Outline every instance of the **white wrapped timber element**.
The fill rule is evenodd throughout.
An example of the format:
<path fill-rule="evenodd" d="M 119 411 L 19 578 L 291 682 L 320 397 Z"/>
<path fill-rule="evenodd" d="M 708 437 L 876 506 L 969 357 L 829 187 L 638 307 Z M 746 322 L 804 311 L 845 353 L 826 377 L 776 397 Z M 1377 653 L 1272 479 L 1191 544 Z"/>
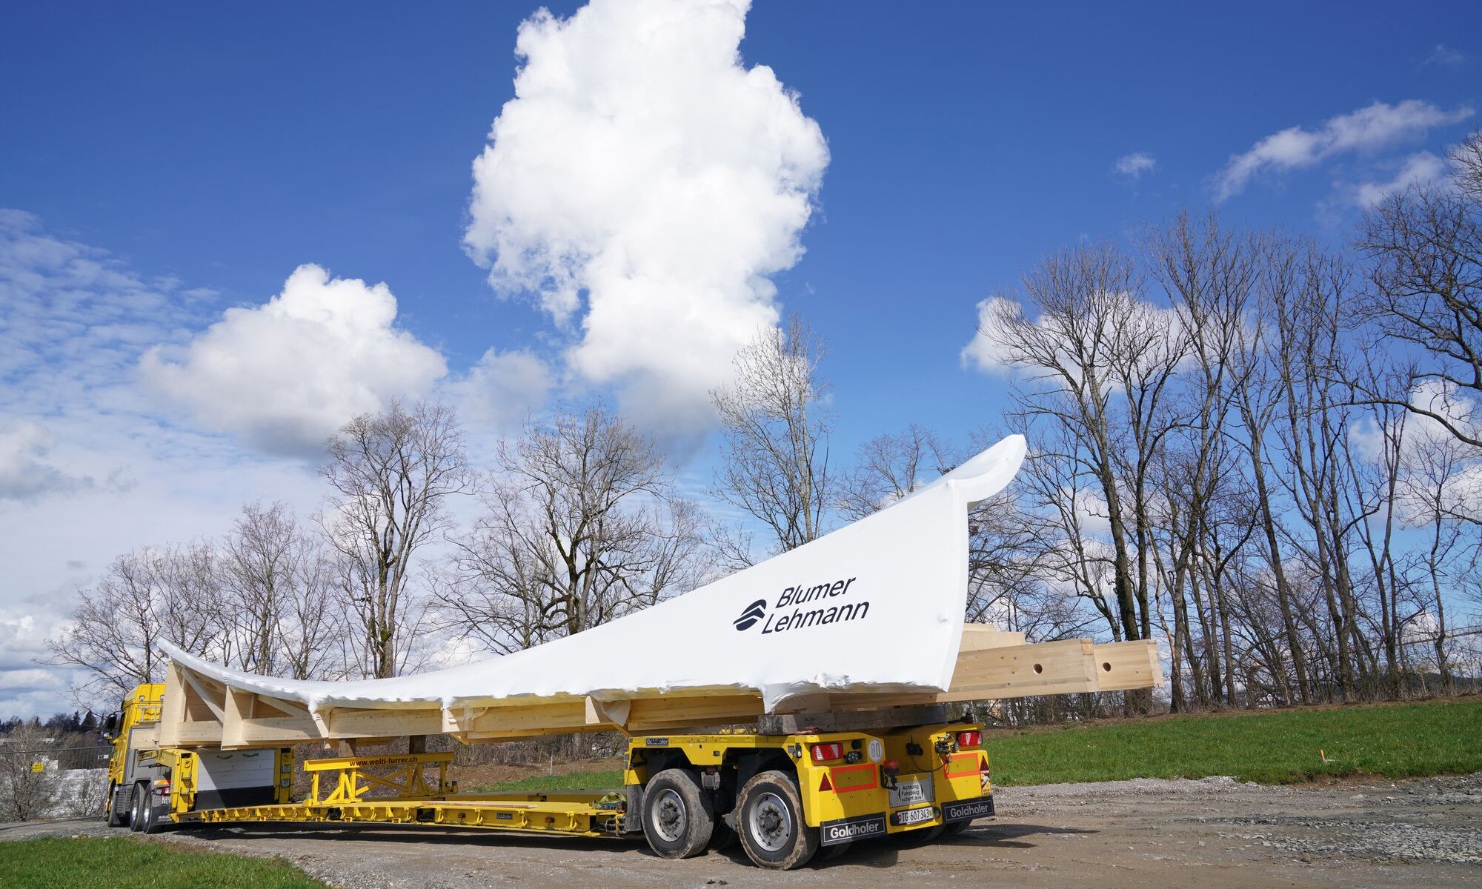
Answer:
<path fill-rule="evenodd" d="M 1000 491 L 1013 479 L 1025 455 L 1025 439 L 1013 435 L 893 505 L 817 540 L 696 590 L 596 628 L 516 653 L 456 668 L 389 679 L 332 682 L 279 679 L 229 670 L 162 643 L 173 663 L 166 682 L 181 693 L 166 705 L 181 722 L 216 724 L 164 729 L 179 743 L 208 743 L 224 731 L 237 746 L 271 742 L 275 732 L 304 737 L 357 737 L 457 730 L 470 737 L 512 736 L 580 727 L 663 725 L 680 701 L 688 712 L 711 710 L 711 723 L 812 706 L 831 693 L 928 695 L 950 689 L 962 636 L 967 590 L 968 514 L 971 507 Z M 386 711 L 406 711 L 398 722 Z"/>

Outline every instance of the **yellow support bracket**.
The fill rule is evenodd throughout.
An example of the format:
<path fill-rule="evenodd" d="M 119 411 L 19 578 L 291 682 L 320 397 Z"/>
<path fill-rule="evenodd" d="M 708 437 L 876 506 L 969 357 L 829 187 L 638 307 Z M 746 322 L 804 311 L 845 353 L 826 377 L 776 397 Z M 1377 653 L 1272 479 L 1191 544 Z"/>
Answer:
<path fill-rule="evenodd" d="M 380 788 L 391 792 L 376 799 L 394 800 L 446 795 L 449 787 L 446 778 L 446 766 L 453 761 L 454 753 L 426 753 L 373 757 L 351 757 L 308 760 L 302 764 L 312 781 L 309 805 L 345 804 L 362 802 L 369 791 Z M 321 775 L 327 776 L 334 772 L 334 789 L 326 796 L 321 796 Z M 438 766 L 436 784 L 427 781 L 426 766 Z"/>

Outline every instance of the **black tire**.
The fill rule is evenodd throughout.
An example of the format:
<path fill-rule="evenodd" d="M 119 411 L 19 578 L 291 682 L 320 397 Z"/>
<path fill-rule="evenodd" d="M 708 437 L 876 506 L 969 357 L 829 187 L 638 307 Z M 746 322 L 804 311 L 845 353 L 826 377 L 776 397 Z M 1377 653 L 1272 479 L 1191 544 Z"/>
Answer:
<path fill-rule="evenodd" d="M 129 807 L 130 812 L 129 821 L 130 830 L 137 832 L 141 830 L 143 825 L 143 814 L 142 810 L 145 802 L 145 784 L 134 784 L 131 789 Z"/>
<path fill-rule="evenodd" d="M 154 794 L 146 791 L 142 814 L 143 820 L 141 832 L 145 834 L 153 834 L 161 831 L 167 820 L 159 818 L 159 811 L 153 800 Z"/>
<path fill-rule="evenodd" d="M 128 826 L 128 812 L 120 808 L 122 794 L 121 789 L 116 785 L 111 785 L 108 796 L 107 825 L 111 828 Z"/>
<path fill-rule="evenodd" d="M 690 858 L 703 854 L 713 834 L 715 819 L 710 796 L 702 791 L 695 776 L 685 769 L 674 768 L 662 771 L 652 777 L 643 790 L 643 831 L 652 850 L 662 857 L 672 859 Z"/>
<path fill-rule="evenodd" d="M 739 838 L 736 831 L 725 823 L 722 819 L 717 818 L 708 847 L 709 850 L 721 852 L 731 849 L 737 845 Z"/>
<path fill-rule="evenodd" d="M 943 827 L 942 838 L 951 838 L 960 835 L 969 828 L 973 824 L 969 819 L 948 824 Z"/>
<path fill-rule="evenodd" d="M 819 849 L 819 832 L 817 828 L 807 826 L 803 817 L 803 807 L 796 781 L 790 774 L 773 770 L 759 773 L 746 782 L 738 797 L 736 817 L 737 830 L 744 850 L 751 861 L 759 866 L 772 869 L 788 870 L 805 866 Z"/>

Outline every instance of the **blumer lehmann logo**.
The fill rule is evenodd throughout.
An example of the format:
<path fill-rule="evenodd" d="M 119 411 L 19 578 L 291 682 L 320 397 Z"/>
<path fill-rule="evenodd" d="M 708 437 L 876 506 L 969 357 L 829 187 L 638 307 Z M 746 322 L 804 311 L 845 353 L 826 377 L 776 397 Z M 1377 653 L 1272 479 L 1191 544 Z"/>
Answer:
<path fill-rule="evenodd" d="M 733 623 L 738 631 L 745 631 L 760 622 L 762 635 L 864 619 L 870 610 L 870 602 L 848 594 L 857 577 L 849 577 L 810 586 L 801 584 L 785 588 L 773 606 L 774 613 L 768 614 L 769 601 L 763 597 L 748 605 Z"/>
<path fill-rule="evenodd" d="M 750 604 L 741 614 L 739 618 L 734 622 L 737 630 L 742 631 L 748 629 L 762 619 L 765 615 L 766 599 L 759 599 Z"/>

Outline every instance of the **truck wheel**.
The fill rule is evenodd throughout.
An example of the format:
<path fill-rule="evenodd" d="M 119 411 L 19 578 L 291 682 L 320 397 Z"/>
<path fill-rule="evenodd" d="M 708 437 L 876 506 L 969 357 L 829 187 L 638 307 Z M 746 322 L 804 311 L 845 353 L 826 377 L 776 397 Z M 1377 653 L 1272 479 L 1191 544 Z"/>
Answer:
<path fill-rule="evenodd" d="M 121 809 L 122 795 L 120 788 L 116 785 L 110 785 L 107 801 L 107 824 L 110 828 L 127 826 L 127 813 Z"/>
<path fill-rule="evenodd" d="M 153 792 L 147 792 L 144 796 L 144 803 L 142 813 L 142 824 L 140 829 L 143 834 L 153 834 L 158 832 L 164 824 L 159 817 L 157 809 L 153 802 Z"/>
<path fill-rule="evenodd" d="M 134 784 L 130 794 L 130 830 L 137 832 L 143 829 L 143 810 L 145 803 L 145 784 Z"/>
<path fill-rule="evenodd" d="M 747 782 L 739 794 L 736 820 L 742 845 L 750 860 L 762 867 L 785 870 L 801 867 L 810 861 L 819 848 L 819 833 L 817 828 L 807 826 L 804 820 L 802 802 L 795 779 L 786 773 L 774 770 L 757 774 Z"/>
<path fill-rule="evenodd" d="M 694 775 L 684 769 L 675 768 L 662 771 L 650 779 L 643 793 L 643 828 L 650 847 L 661 857 L 672 859 L 691 858 L 703 853 L 711 837 L 715 822 L 712 803 L 708 795 L 702 792 Z"/>

